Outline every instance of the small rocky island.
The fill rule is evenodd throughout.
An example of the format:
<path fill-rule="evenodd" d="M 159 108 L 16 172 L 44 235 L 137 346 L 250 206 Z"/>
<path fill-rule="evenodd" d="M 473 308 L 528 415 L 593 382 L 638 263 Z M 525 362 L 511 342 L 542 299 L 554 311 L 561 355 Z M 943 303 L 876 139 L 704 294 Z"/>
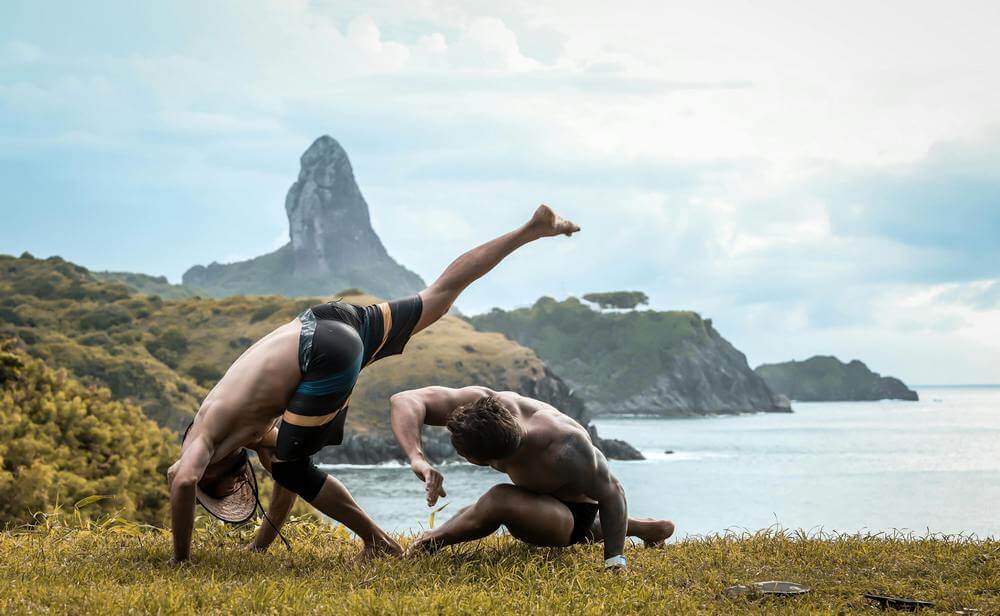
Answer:
<path fill-rule="evenodd" d="M 832 356 L 815 356 L 803 361 L 792 361 L 758 366 L 755 370 L 767 383 L 772 390 L 793 400 L 802 401 L 869 401 L 887 399 L 894 399 L 918 401 L 918 394 L 906 386 L 901 380 L 873 372 L 862 362 L 856 359 L 846 363 Z"/>

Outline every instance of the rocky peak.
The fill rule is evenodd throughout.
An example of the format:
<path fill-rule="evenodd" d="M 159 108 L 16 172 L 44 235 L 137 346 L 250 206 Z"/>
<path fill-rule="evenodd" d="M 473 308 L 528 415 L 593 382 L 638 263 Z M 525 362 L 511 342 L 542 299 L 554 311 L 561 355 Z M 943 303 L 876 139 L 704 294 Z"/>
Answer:
<path fill-rule="evenodd" d="M 324 135 L 316 140 L 301 157 L 301 167 L 298 179 L 290 188 L 285 201 L 285 207 L 289 222 L 289 231 L 294 260 L 294 276 L 309 277 L 334 271 L 363 269 L 374 261 L 391 259 L 371 226 L 368 207 L 355 180 L 352 167 L 345 151 L 334 138 Z"/>
<path fill-rule="evenodd" d="M 311 295 L 328 295 L 349 287 L 356 287 L 382 297 L 397 297 L 417 292 L 425 285 L 420 277 L 393 260 L 372 227 L 367 204 L 358 186 L 346 151 L 334 138 L 324 135 L 314 141 L 301 157 L 298 177 L 287 193 L 285 207 L 289 222 L 290 243 L 275 252 L 243 262 L 192 267 L 184 276 L 184 284 L 210 295 L 257 294 Z"/>

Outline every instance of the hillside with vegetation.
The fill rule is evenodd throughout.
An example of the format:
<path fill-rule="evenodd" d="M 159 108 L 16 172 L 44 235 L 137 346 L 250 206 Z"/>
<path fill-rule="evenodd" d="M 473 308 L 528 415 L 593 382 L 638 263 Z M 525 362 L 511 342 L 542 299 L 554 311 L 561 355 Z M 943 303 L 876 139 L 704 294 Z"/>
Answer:
<path fill-rule="evenodd" d="M 51 368 L 48 364 L 19 351 L 13 341 L 0 339 L 0 526 L 29 522 L 33 512 L 46 512 L 61 504 L 72 503 L 96 495 L 114 495 L 95 503 L 86 512 L 113 512 L 132 520 L 161 523 L 168 498 L 164 477 L 177 452 L 176 436 L 147 419 L 136 405 L 114 399 L 106 388 L 83 385 L 64 371 Z"/>
<path fill-rule="evenodd" d="M 805 401 L 869 401 L 885 399 L 918 400 L 918 394 L 906 386 L 901 380 L 873 372 L 862 362 L 856 359 L 846 363 L 832 356 L 815 356 L 803 361 L 792 361 L 758 366 L 755 370 L 773 390 L 781 393 L 794 400 Z"/>
<path fill-rule="evenodd" d="M 470 321 L 478 330 L 499 332 L 532 349 L 582 396 L 593 414 L 648 414 L 668 416 L 765 411 L 789 411 L 788 402 L 773 394 L 761 378 L 750 369 L 744 356 L 715 330 L 710 320 L 688 311 L 654 311 L 598 312 L 572 296 L 561 302 L 544 296 L 531 307 L 508 311 L 497 308 L 488 313 L 471 317 Z M 607 297 L 614 294 L 600 294 L 596 299 L 613 306 L 636 305 L 641 297 Z"/>
<path fill-rule="evenodd" d="M 90 272 L 92 276 L 99 280 L 120 283 L 136 293 L 159 296 L 163 299 L 175 299 L 192 297 L 196 295 L 195 291 L 185 286 L 171 283 L 163 276 L 152 276 L 139 273 L 102 271 L 104 272 Z"/>
<path fill-rule="evenodd" d="M 115 398 L 133 402 L 160 425 L 178 432 L 190 421 L 206 394 L 228 367 L 253 342 L 323 298 L 247 297 L 163 299 L 154 295 L 140 295 L 119 282 L 96 279 L 87 269 L 55 257 L 43 260 L 25 257 L 0 256 L 0 336 L 18 340 L 27 353 L 54 368 L 63 368 L 85 383 L 107 387 Z M 379 361 L 363 371 L 351 403 L 345 446 L 323 450 L 325 461 L 379 462 L 401 455 L 391 438 L 387 398 L 394 392 L 430 384 L 461 386 L 476 383 L 499 389 L 513 389 L 549 402 L 586 424 L 583 404 L 534 352 L 497 334 L 482 333 L 455 316 L 446 317 L 412 339 L 405 354 Z M 440 432 L 431 432 L 432 450 L 444 457 L 452 452 Z M 375 297 L 353 294 L 342 298 L 360 304 L 375 302 Z"/>
<path fill-rule="evenodd" d="M 195 530 L 193 561 L 181 567 L 169 566 L 170 536 L 164 531 L 101 521 L 80 525 L 68 517 L 51 516 L 32 531 L 0 533 L 0 612 L 7 614 L 239 614 L 262 613 L 315 614 L 764 614 L 880 614 L 865 592 L 932 601 L 934 613 L 1000 614 L 1000 545 L 996 540 L 881 535 L 827 537 L 778 532 L 685 538 L 658 549 L 625 547 L 630 571 L 619 575 L 603 572 L 601 546 L 581 545 L 563 549 L 535 549 L 506 536 L 494 536 L 475 543 L 445 549 L 434 556 L 409 559 L 383 558 L 361 567 L 350 562 L 361 545 L 348 539 L 345 529 L 300 518 L 286 528 L 293 551 L 276 544 L 268 553 L 245 552 L 253 526 L 232 530 L 211 523 Z M 726 596 L 725 587 L 765 580 L 791 580 L 811 590 L 796 597 Z M 404 547 L 412 539 L 399 537 Z"/>

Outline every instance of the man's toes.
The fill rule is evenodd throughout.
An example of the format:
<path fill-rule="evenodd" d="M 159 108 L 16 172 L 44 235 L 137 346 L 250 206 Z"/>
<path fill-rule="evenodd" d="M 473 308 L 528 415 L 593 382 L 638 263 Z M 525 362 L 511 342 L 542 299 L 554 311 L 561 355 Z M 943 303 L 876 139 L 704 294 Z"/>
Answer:
<path fill-rule="evenodd" d="M 571 236 L 574 233 L 580 231 L 580 227 L 571 221 L 565 220 L 560 219 L 560 221 L 557 225 L 557 229 L 561 232 L 567 236 Z"/>

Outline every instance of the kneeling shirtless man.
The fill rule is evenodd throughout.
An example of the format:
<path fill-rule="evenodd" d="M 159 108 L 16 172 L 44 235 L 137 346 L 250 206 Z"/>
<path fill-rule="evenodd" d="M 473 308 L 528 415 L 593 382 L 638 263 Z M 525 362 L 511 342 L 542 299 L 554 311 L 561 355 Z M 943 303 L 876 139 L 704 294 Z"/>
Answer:
<path fill-rule="evenodd" d="M 593 444 L 587 431 L 578 423 L 548 404 L 510 392 L 497 392 L 477 386 L 454 389 L 434 386 L 395 394 L 391 399 L 391 421 L 394 435 L 409 458 L 414 473 L 424 481 L 428 505 L 433 505 L 444 493 L 441 474 L 427 463 L 421 447 L 422 425 L 447 426 L 456 451 L 474 465 L 489 466 L 508 475 L 513 483 L 494 486 L 473 505 L 465 508 L 437 529 L 423 534 L 409 549 L 408 553 L 432 552 L 448 545 L 480 539 L 505 526 L 513 536 L 536 546 L 561 547 L 589 541 L 603 541 L 606 568 L 625 568 L 623 549 L 626 536 L 637 536 L 648 546 L 661 545 L 675 530 L 671 521 L 628 518 L 624 490 L 609 470 L 606 458 Z"/>

